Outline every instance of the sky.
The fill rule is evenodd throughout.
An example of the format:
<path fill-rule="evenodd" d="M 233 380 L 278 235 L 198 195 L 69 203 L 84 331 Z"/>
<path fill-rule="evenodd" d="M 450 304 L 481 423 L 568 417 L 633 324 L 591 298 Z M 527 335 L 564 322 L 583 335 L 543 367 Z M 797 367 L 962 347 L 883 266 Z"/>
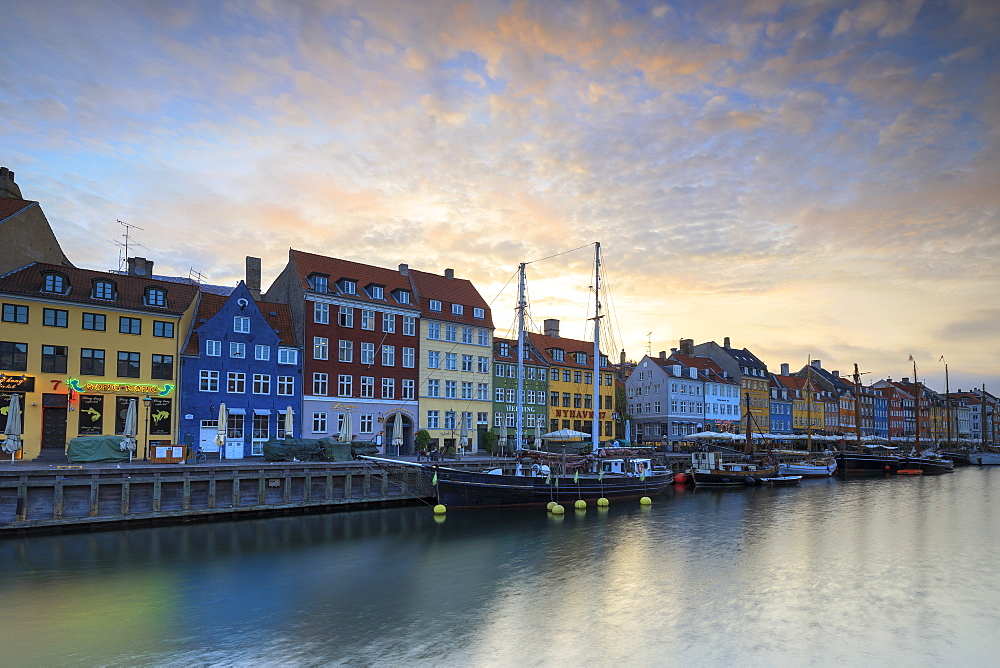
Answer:
<path fill-rule="evenodd" d="M 677 346 L 681 337 L 748 348 L 774 371 L 818 358 L 828 370 L 866 372 L 861 380 L 912 377 L 912 355 L 921 379 L 943 392 L 946 363 L 952 389 L 1000 389 L 1000 6 L 995 0 L 570 2 L 540 1 L 311 2 L 286 0 L 191 2 L 4 0 L 5 37 L 0 61 L 0 163 L 14 171 L 24 198 L 39 201 L 72 263 L 86 268 L 117 269 L 124 222 L 130 225 L 130 255 L 145 255 L 163 275 L 199 272 L 208 283 L 230 285 L 242 278 L 247 254 L 262 258 L 265 289 L 286 264 L 290 248 L 391 268 L 399 265 L 471 279 L 493 309 L 497 335 L 513 334 L 517 265 L 526 261 L 532 323 L 558 317 L 564 337 L 591 338 L 593 242 L 602 242 L 602 303 L 609 308 L 602 348 L 614 358 L 622 348 L 631 360 Z"/>

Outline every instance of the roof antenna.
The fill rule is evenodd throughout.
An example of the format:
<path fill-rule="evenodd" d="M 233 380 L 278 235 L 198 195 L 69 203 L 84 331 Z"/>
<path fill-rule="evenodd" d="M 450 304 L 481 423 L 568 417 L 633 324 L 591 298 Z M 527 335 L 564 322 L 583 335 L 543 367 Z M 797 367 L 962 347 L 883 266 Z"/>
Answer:
<path fill-rule="evenodd" d="M 651 357 L 651 336 L 652 332 L 647 333 L 647 341 L 646 354 Z"/>
<path fill-rule="evenodd" d="M 120 247 L 118 272 L 122 272 L 124 269 L 124 263 L 129 256 L 130 229 L 135 229 L 141 230 L 145 229 L 135 225 L 129 224 L 120 220 L 117 220 L 118 224 L 122 225 L 125 229 L 123 235 L 124 239 L 124 243 L 114 242 Z"/>

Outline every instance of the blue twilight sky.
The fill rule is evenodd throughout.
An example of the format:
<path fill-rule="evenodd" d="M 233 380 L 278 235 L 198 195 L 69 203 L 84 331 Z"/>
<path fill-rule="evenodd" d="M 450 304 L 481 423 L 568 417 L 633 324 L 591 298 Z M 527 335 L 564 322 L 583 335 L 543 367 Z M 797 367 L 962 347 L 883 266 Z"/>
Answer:
<path fill-rule="evenodd" d="M 242 276 L 245 254 L 263 258 L 265 288 L 284 265 L 289 247 L 390 267 L 399 264 L 466 277 L 493 303 L 499 335 L 511 326 L 516 265 L 601 240 L 615 315 L 608 353 L 624 346 L 630 358 L 676 346 L 681 337 L 748 347 L 776 370 L 783 361 L 800 368 L 809 356 L 845 373 L 856 362 L 873 377 L 910 377 L 909 354 L 918 360 L 920 376 L 943 391 L 943 354 L 955 388 L 984 383 L 1000 392 L 1000 136 L 1000 3 L 994 0 L 579 2 L 549 0 L 505 2 L 100 1 L 5 0 L 5 43 L 0 53 L 0 163 L 14 170 L 25 198 L 40 201 L 69 256 L 80 267 L 117 268 L 122 221 L 141 227 L 133 236 L 161 273 L 199 271 L 212 283 L 231 284 Z M 585 338 L 591 255 L 586 249 L 528 266 L 533 319 L 561 318 L 563 335 Z"/>

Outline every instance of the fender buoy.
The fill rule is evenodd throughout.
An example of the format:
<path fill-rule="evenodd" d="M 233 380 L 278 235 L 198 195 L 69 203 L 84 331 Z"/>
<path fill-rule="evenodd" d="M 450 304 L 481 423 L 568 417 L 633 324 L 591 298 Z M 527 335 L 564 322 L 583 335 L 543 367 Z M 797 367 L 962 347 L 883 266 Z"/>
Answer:
<path fill-rule="evenodd" d="M 890 472 L 891 468 L 889 465 L 885 465 L 884 468 L 884 470 L 888 472 L 889 470 Z"/>

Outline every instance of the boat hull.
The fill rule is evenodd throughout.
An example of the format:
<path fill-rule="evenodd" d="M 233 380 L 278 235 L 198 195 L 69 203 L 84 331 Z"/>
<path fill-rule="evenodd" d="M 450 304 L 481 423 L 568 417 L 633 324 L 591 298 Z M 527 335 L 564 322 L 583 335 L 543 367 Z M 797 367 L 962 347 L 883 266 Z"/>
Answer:
<path fill-rule="evenodd" d="M 696 486 L 742 486 L 750 484 L 761 484 L 761 478 L 773 478 L 779 476 L 778 466 L 764 468 L 759 468 L 752 470 L 738 470 L 702 469 L 692 468 L 690 474 Z"/>
<path fill-rule="evenodd" d="M 901 468 L 899 456 L 857 453 L 841 453 L 835 455 L 838 475 L 842 477 L 861 476 L 874 476 L 894 473 Z"/>
<path fill-rule="evenodd" d="M 900 459 L 900 468 L 910 470 L 920 470 L 924 474 L 940 474 L 953 471 L 954 465 L 952 461 L 947 459 L 923 457 L 906 456 Z"/>
<path fill-rule="evenodd" d="M 982 466 L 991 465 L 1000 465 L 1000 453 L 984 451 L 974 451 L 969 453 L 968 458 L 970 464 Z"/>
<path fill-rule="evenodd" d="M 544 477 L 501 475 L 436 467 L 438 493 L 440 502 L 449 507 L 471 507 L 532 506 L 545 505 L 551 501 L 564 505 L 572 505 L 576 500 L 595 501 L 600 498 L 620 500 L 662 494 L 673 479 L 673 474 L 656 474 L 639 477 L 615 475 L 605 475 L 602 480 L 593 474 L 581 475 L 577 481 L 571 476 L 554 477 L 547 483 Z"/>
<path fill-rule="evenodd" d="M 783 463 L 779 466 L 781 475 L 786 476 L 800 476 L 804 478 L 817 478 L 830 477 L 836 473 L 838 466 L 835 460 L 827 464 L 821 464 L 805 462 Z"/>

